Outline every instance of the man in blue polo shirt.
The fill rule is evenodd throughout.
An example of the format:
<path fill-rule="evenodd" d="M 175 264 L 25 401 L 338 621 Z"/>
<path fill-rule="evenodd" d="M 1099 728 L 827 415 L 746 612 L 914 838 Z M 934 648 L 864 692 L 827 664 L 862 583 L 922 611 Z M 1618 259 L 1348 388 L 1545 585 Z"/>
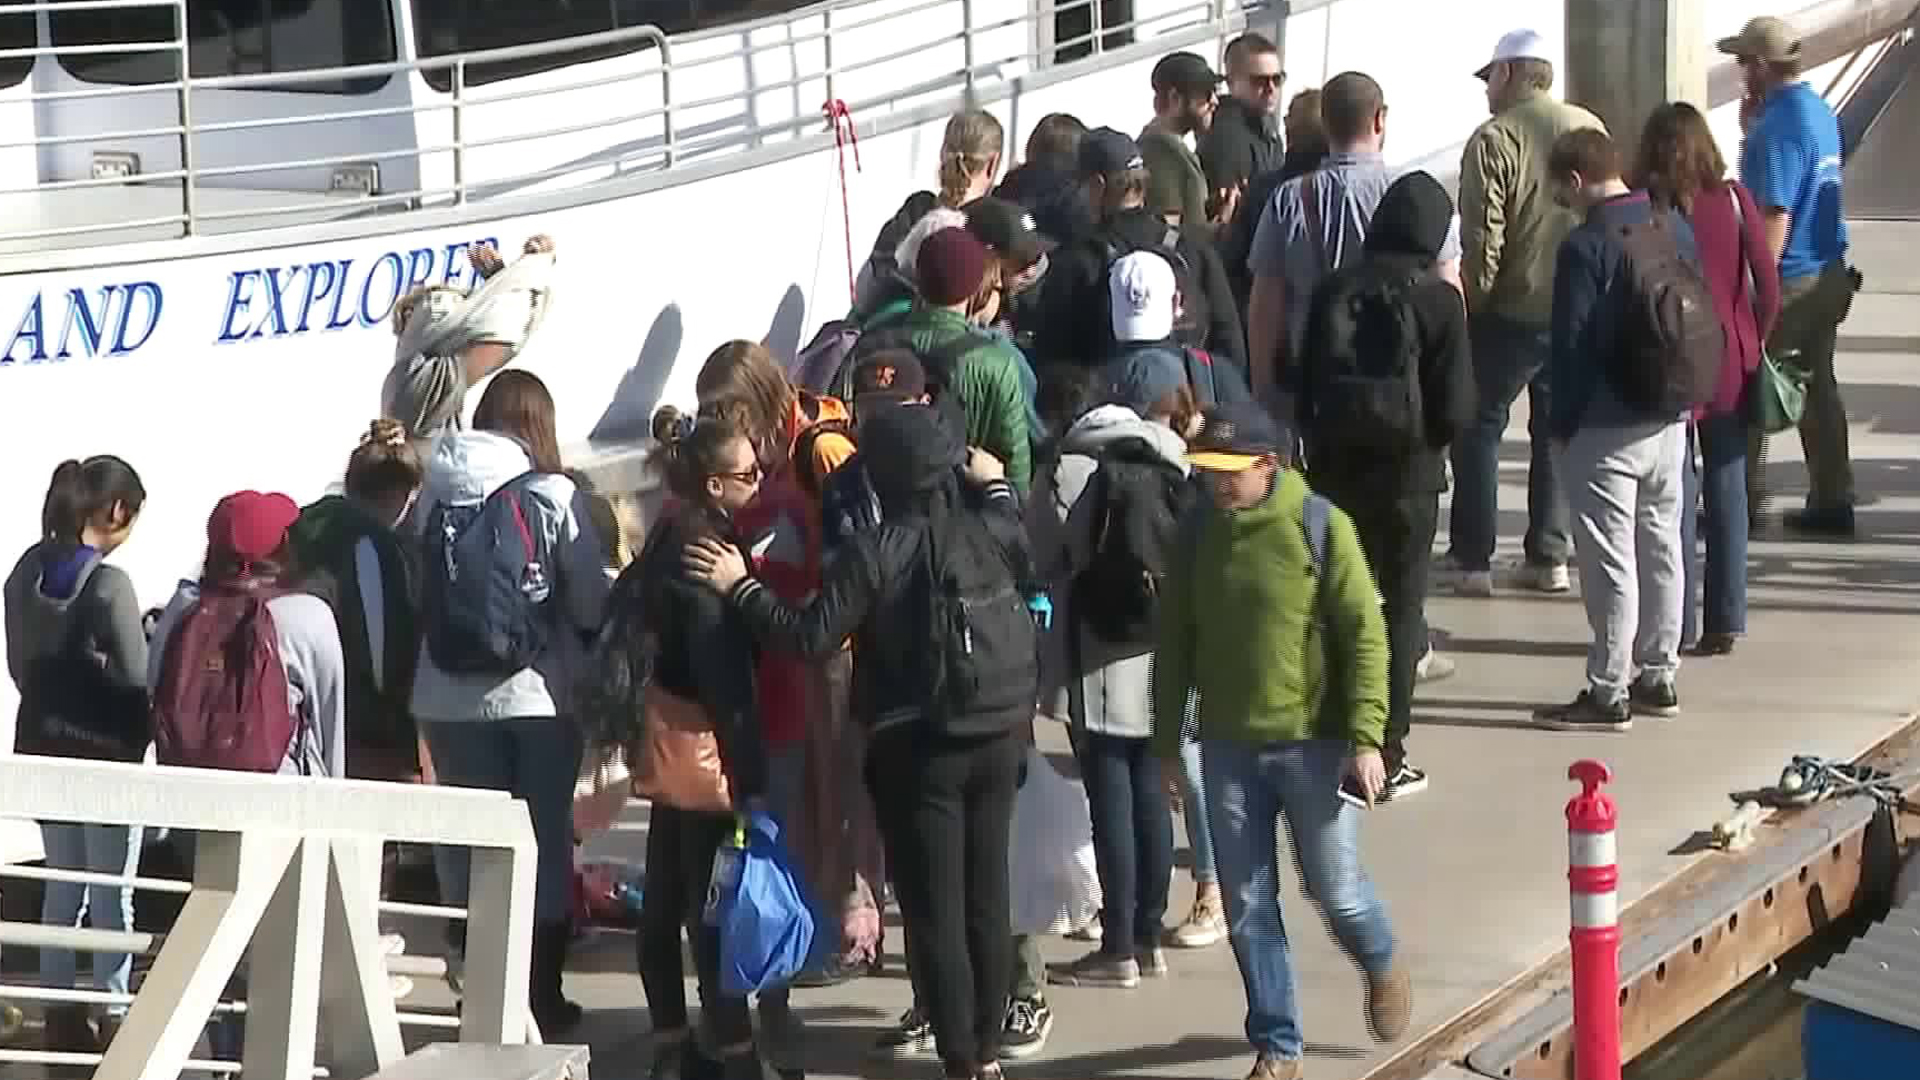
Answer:
<path fill-rule="evenodd" d="M 1794 364 L 1809 372 L 1807 400 L 1799 428 L 1811 484 L 1804 509 L 1785 516 L 1788 525 L 1805 530 L 1844 536 L 1853 533 L 1855 491 L 1849 455 L 1847 421 L 1834 368 L 1837 328 L 1849 312 L 1855 284 L 1845 259 L 1849 241 L 1842 213 L 1841 143 L 1837 117 L 1822 98 L 1801 77 L 1801 41 L 1791 26 L 1777 17 L 1752 19 L 1738 35 L 1718 41 L 1719 51 L 1738 57 L 1747 92 L 1740 109 L 1746 136 L 1740 157 L 1740 175 L 1763 213 L 1766 236 L 1779 262 L 1783 306 L 1767 347 L 1777 362 Z M 1750 456 L 1750 505 L 1757 520 L 1765 497 L 1760 446 Z"/>

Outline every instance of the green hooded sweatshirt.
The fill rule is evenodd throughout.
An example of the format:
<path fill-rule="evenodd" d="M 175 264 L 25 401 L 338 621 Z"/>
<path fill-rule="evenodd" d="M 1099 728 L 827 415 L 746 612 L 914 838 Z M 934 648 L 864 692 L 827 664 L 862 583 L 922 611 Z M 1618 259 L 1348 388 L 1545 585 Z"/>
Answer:
<path fill-rule="evenodd" d="M 1324 570 L 1316 575 L 1302 510 L 1309 488 L 1294 470 L 1278 471 L 1273 492 L 1258 506 L 1234 513 L 1204 506 L 1177 564 L 1163 581 L 1152 693 L 1156 718 L 1182 717 L 1190 692 L 1198 692 L 1200 737 L 1258 746 L 1307 739 L 1338 739 L 1357 749 L 1380 749 L 1388 711 L 1388 648 L 1380 597 L 1351 519 L 1337 508 L 1330 508 Z M 1154 751 L 1165 757 L 1177 756 L 1181 723 L 1154 724 Z"/>
<path fill-rule="evenodd" d="M 953 375 L 949 392 L 955 395 L 967 419 L 967 442 L 997 456 L 1005 465 L 1006 477 L 1024 498 L 1031 482 L 1031 447 L 1028 426 L 1028 411 L 1021 373 L 1023 362 L 1015 347 L 976 328 L 965 316 L 943 309 L 916 307 L 901 324 L 911 336 L 914 351 L 923 357 L 964 335 L 976 336 L 978 344 L 963 354 Z"/>

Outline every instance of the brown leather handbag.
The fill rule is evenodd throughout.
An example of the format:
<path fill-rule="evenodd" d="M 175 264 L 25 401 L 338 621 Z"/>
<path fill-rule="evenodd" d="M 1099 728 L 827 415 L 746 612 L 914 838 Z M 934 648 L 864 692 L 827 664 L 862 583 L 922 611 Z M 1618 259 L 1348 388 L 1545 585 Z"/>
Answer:
<path fill-rule="evenodd" d="M 733 810 L 729 780 L 724 769 L 714 728 L 701 705 L 663 690 L 657 682 L 648 686 L 645 693 L 643 734 L 629 755 L 633 794 L 679 809 L 693 811 L 726 812 Z"/>

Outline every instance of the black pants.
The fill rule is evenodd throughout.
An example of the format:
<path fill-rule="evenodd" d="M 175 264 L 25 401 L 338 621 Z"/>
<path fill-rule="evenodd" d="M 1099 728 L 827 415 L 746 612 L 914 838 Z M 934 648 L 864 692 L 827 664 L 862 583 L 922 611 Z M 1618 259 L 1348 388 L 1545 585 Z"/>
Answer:
<path fill-rule="evenodd" d="M 1323 492 L 1352 518 L 1382 598 L 1390 653 L 1388 721 L 1382 756 L 1389 775 L 1405 760 L 1417 666 L 1428 646 L 1428 630 L 1424 611 L 1438 512 L 1438 491 L 1362 495 L 1336 490 Z"/>
<path fill-rule="evenodd" d="M 910 722 L 875 735 L 866 764 L 866 779 L 875 807 L 911 951 L 913 982 L 931 1021 L 947 1076 L 970 1077 L 984 1064 L 997 1062 L 1012 965 L 1009 883 L 1007 856 L 1011 821 L 1023 745 L 1011 733 L 976 739 L 950 739 Z"/>
<path fill-rule="evenodd" d="M 656 802 L 651 809 L 646 859 L 647 878 L 640 930 L 637 941 L 639 968 L 654 1032 L 687 1027 L 688 1015 L 682 966 L 681 934 L 684 928 L 692 943 L 704 1022 L 721 1049 L 752 1040 L 752 1028 L 746 996 L 723 996 L 719 990 L 720 940 L 718 930 L 705 924 L 703 914 L 715 853 L 736 825 L 733 815 L 680 810 Z"/>

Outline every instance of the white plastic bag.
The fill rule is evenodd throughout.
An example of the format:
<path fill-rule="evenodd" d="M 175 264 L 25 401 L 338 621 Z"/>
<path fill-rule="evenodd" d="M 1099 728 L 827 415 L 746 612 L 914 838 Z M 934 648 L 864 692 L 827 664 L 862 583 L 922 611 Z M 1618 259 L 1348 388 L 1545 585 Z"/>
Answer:
<path fill-rule="evenodd" d="M 1092 921 L 1101 907 L 1102 896 L 1096 869 L 1088 802 L 1082 790 L 1057 772 L 1047 758 L 1031 746 L 1026 751 L 1026 778 L 1016 797 L 1009 847 L 1011 922 L 1015 934 L 1061 934 Z"/>
<path fill-rule="evenodd" d="M 587 754 L 576 782 L 573 807 L 574 830 L 576 837 L 583 840 L 609 828 L 623 814 L 631 793 L 631 775 L 623 749 L 617 749 L 604 761 L 597 761 L 592 751 Z"/>

